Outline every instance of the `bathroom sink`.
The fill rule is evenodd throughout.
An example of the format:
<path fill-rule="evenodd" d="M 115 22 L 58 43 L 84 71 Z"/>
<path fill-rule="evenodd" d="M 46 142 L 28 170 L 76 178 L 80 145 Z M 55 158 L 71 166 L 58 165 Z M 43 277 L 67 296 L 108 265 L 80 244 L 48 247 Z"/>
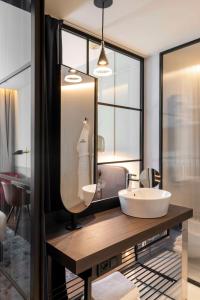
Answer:
<path fill-rule="evenodd" d="M 92 185 L 87 185 L 82 187 L 83 194 L 84 200 L 86 206 L 89 206 L 94 197 L 96 190 L 96 184 L 90 184 Z"/>
<path fill-rule="evenodd" d="M 167 214 L 170 200 L 171 196 L 170 192 L 158 189 L 150 188 L 140 188 L 136 189 L 125 189 L 118 192 L 122 212 L 128 215 L 140 218 L 156 218 L 161 217 Z"/>

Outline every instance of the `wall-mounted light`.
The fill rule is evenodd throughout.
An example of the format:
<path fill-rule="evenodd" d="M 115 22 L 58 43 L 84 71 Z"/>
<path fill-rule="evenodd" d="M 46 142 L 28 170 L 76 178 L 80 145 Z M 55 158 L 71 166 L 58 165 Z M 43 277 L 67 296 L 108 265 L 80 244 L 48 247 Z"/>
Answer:
<path fill-rule="evenodd" d="M 97 66 L 94 70 L 94 75 L 98 77 L 110 76 L 112 74 L 112 70 L 109 66 L 109 64 L 108 60 L 106 56 L 104 42 L 104 9 L 109 7 L 112 5 L 113 1 L 114 0 L 94 0 L 94 3 L 97 7 L 102 9 L 102 33 L 101 50 L 100 55 L 98 61 Z"/>
<path fill-rule="evenodd" d="M 21 155 L 30 153 L 31 152 L 27 149 L 25 150 L 18 150 L 12 153 L 12 155 Z"/>
<path fill-rule="evenodd" d="M 73 83 L 78 83 L 82 82 L 82 77 L 79 75 L 78 75 L 76 70 L 74 69 L 70 69 L 69 72 L 69 74 L 64 77 L 64 81 L 66 82 Z"/>

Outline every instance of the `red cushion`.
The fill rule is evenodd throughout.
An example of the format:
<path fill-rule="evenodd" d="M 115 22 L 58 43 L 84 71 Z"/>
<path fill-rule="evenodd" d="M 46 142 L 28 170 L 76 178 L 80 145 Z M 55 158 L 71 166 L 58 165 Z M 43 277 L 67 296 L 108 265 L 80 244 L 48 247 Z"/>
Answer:
<path fill-rule="evenodd" d="M 4 172 L 3 174 L 13 177 L 20 178 L 21 177 L 19 173 L 11 172 Z"/>
<path fill-rule="evenodd" d="M 5 201 L 3 188 L 1 184 L 1 182 L 10 183 L 10 180 L 9 180 L 2 178 L 1 180 L 1 174 L 0 177 L 0 201 L 3 202 Z M 21 177 L 20 174 L 13 172 L 6 172 L 2 173 L 2 174 L 17 178 L 20 178 Z"/>

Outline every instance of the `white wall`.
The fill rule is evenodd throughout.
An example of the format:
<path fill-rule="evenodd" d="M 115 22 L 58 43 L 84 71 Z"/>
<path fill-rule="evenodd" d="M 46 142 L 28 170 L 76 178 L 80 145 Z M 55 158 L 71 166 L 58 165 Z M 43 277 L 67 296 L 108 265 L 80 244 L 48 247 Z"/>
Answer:
<path fill-rule="evenodd" d="M 144 79 L 145 83 L 144 114 L 144 168 L 151 167 L 159 170 L 159 54 L 158 54 L 145 59 L 145 74 Z"/>
<path fill-rule="evenodd" d="M 0 1 L 0 63 L 0 80 L 1 80 L 20 68 L 26 63 L 30 62 L 31 44 L 31 14 L 21 9 L 17 8 L 2 1 Z"/>

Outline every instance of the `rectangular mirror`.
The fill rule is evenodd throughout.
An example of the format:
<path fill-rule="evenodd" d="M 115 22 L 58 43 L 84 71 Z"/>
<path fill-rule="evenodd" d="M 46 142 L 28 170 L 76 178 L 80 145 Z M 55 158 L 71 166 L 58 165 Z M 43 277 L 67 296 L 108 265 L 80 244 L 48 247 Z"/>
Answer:
<path fill-rule="evenodd" d="M 96 80 L 92 77 L 63 65 L 61 67 L 61 160 L 60 164 L 61 180 L 61 197 L 64 205 L 67 210 L 73 213 L 78 213 L 86 209 L 90 204 L 94 197 L 96 189 L 95 179 L 96 165 L 96 114 Z"/>

